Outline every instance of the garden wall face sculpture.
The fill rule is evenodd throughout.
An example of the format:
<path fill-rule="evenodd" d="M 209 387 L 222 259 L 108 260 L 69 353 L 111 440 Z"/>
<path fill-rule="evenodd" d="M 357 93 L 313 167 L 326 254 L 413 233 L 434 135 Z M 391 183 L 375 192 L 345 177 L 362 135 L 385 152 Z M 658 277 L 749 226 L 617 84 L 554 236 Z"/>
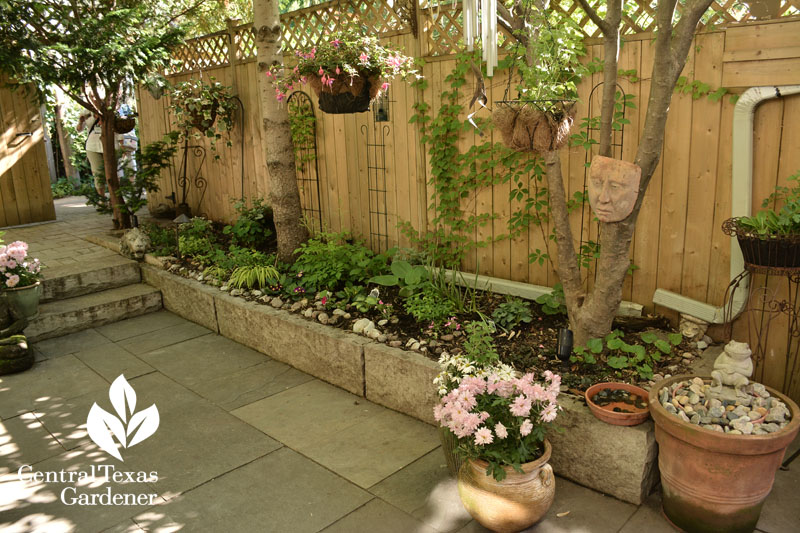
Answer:
<path fill-rule="evenodd" d="M 589 200 L 592 209 L 599 220 L 603 222 L 619 222 L 631 214 L 638 195 L 641 175 L 641 168 L 635 164 L 602 156 L 594 156 L 590 169 L 588 188 Z"/>

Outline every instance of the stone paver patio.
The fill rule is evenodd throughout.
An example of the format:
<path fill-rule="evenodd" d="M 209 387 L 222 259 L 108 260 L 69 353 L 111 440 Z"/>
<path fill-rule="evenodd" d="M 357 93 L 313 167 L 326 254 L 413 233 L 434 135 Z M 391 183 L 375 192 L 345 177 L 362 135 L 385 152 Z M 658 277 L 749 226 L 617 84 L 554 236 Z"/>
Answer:
<path fill-rule="evenodd" d="M 165 311 L 159 312 L 36 343 L 37 364 L 28 372 L 0 378 L 0 532 L 46 531 L 113 532 L 166 531 L 385 532 L 476 532 L 485 530 L 472 521 L 459 502 L 455 481 L 449 477 L 434 427 L 357 397 Z M 637 507 L 558 478 L 555 502 L 545 519 L 530 530 L 538 532 L 673 532 L 661 515 L 659 493 Z M 148 439 L 123 451 L 123 464 L 99 449 L 88 437 L 85 420 L 94 402 L 111 413 L 109 383 L 123 373 L 137 394 L 137 412 L 155 403 L 160 415 L 159 430 Z M 82 236 L 109 228 L 108 218 L 95 215 L 74 198 L 59 201 L 60 222 L 10 230 L 5 239 L 30 239 L 33 251 L 51 264 L 75 258 L 80 250 L 100 256 L 111 252 L 82 240 Z M 797 532 L 800 516 L 796 493 L 800 485 L 800 460 L 787 471 L 779 471 L 759 523 L 759 532 L 783 533 Z M 99 484 L 95 479 L 64 483 L 60 480 L 20 481 L 17 470 L 23 465 L 33 465 L 27 472 L 78 472 L 112 464 L 117 471 L 157 473 L 157 481 Z M 66 505 L 60 498 L 62 491 L 101 495 L 111 487 L 114 493 L 144 495 L 137 501 L 146 502 L 155 493 L 154 504 L 111 506 Z M 800 447 L 800 438 L 790 447 L 789 454 Z"/>

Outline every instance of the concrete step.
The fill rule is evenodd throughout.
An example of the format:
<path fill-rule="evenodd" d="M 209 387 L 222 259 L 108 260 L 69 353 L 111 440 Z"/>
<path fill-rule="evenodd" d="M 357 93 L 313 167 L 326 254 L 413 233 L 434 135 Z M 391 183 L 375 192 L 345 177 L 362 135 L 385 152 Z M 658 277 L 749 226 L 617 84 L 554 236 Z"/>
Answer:
<path fill-rule="evenodd" d="M 160 291 L 146 284 L 134 284 L 61 300 L 57 300 L 40 305 L 40 313 L 24 331 L 30 342 L 56 337 L 155 311 L 162 308 L 162 300 Z"/>
<path fill-rule="evenodd" d="M 140 283 L 141 279 L 139 264 L 135 261 L 116 255 L 110 255 L 101 259 L 96 259 L 89 264 L 83 263 L 76 263 L 72 265 L 48 268 L 43 271 L 44 275 L 41 300 L 42 303 L 75 297 L 133 284 Z"/>

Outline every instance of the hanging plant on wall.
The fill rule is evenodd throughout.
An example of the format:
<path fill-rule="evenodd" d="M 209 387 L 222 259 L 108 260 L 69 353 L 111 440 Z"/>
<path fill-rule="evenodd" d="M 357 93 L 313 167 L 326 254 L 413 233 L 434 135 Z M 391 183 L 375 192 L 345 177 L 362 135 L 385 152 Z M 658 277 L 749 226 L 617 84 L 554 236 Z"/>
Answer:
<path fill-rule="evenodd" d="M 493 122 L 501 134 L 505 144 L 516 151 L 541 153 L 556 150 L 567 142 L 574 118 L 575 106 L 577 99 L 577 85 L 587 70 L 579 60 L 585 53 L 582 34 L 579 27 L 569 19 L 561 18 L 556 22 L 550 20 L 550 12 L 530 5 L 531 14 L 526 27 L 519 31 L 526 32 L 528 47 L 517 45 L 509 59 L 517 69 L 510 69 L 505 99 L 497 103 L 493 115 Z M 516 73 L 519 83 L 512 88 L 512 78 Z"/>
<path fill-rule="evenodd" d="M 176 128 L 181 136 L 180 141 L 184 140 L 190 136 L 198 140 L 204 138 L 208 139 L 212 149 L 215 149 L 216 143 L 221 137 L 232 129 L 236 103 L 231 93 L 231 88 L 217 81 L 214 77 L 209 77 L 209 84 L 200 79 L 193 79 L 176 84 L 170 91 L 171 99 L 170 107 L 176 119 Z M 227 146 L 231 145 L 229 140 Z"/>
<path fill-rule="evenodd" d="M 389 87 L 389 80 L 399 76 L 403 79 L 416 74 L 413 59 L 388 46 L 380 44 L 377 37 L 357 34 L 353 32 L 341 32 L 330 35 L 325 41 L 309 49 L 295 51 L 298 63 L 286 76 L 279 67 L 274 67 L 266 74 L 273 80 L 277 100 L 283 101 L 302 84 L 309 84 L 319 98 L 319 108 L 325 112 L 335 114 L 364 112 L 368 110 L 370 103 Z"/>

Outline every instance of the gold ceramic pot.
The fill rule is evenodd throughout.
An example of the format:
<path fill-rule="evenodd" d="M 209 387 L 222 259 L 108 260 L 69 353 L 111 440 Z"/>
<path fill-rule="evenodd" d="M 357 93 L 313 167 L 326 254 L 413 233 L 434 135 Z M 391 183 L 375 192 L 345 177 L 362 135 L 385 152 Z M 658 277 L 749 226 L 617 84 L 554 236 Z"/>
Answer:
<path fill-rule="evenodd" d="M 499 533 L 511 533 L 526 529 L 541 519 L 547 512 L 553 502 L 555 489 L 555 480 L 552 468 L 548 463 L 551 453 L 551 445 L 546 439 L 544 443 L 545 449 L 543 455 L 537 460 L 521 465 L 524 473 L 518 473 L 512 467 L 506 466 L 506 478 L 502 481 L 496 481 L 493 476 L 485 474 L 488 463 L 482 460 L 469 460 L 463 464 L 459 472 L 458 481 L 459 494 L 463 504 L 472 517 L 486 528 Z"/>

